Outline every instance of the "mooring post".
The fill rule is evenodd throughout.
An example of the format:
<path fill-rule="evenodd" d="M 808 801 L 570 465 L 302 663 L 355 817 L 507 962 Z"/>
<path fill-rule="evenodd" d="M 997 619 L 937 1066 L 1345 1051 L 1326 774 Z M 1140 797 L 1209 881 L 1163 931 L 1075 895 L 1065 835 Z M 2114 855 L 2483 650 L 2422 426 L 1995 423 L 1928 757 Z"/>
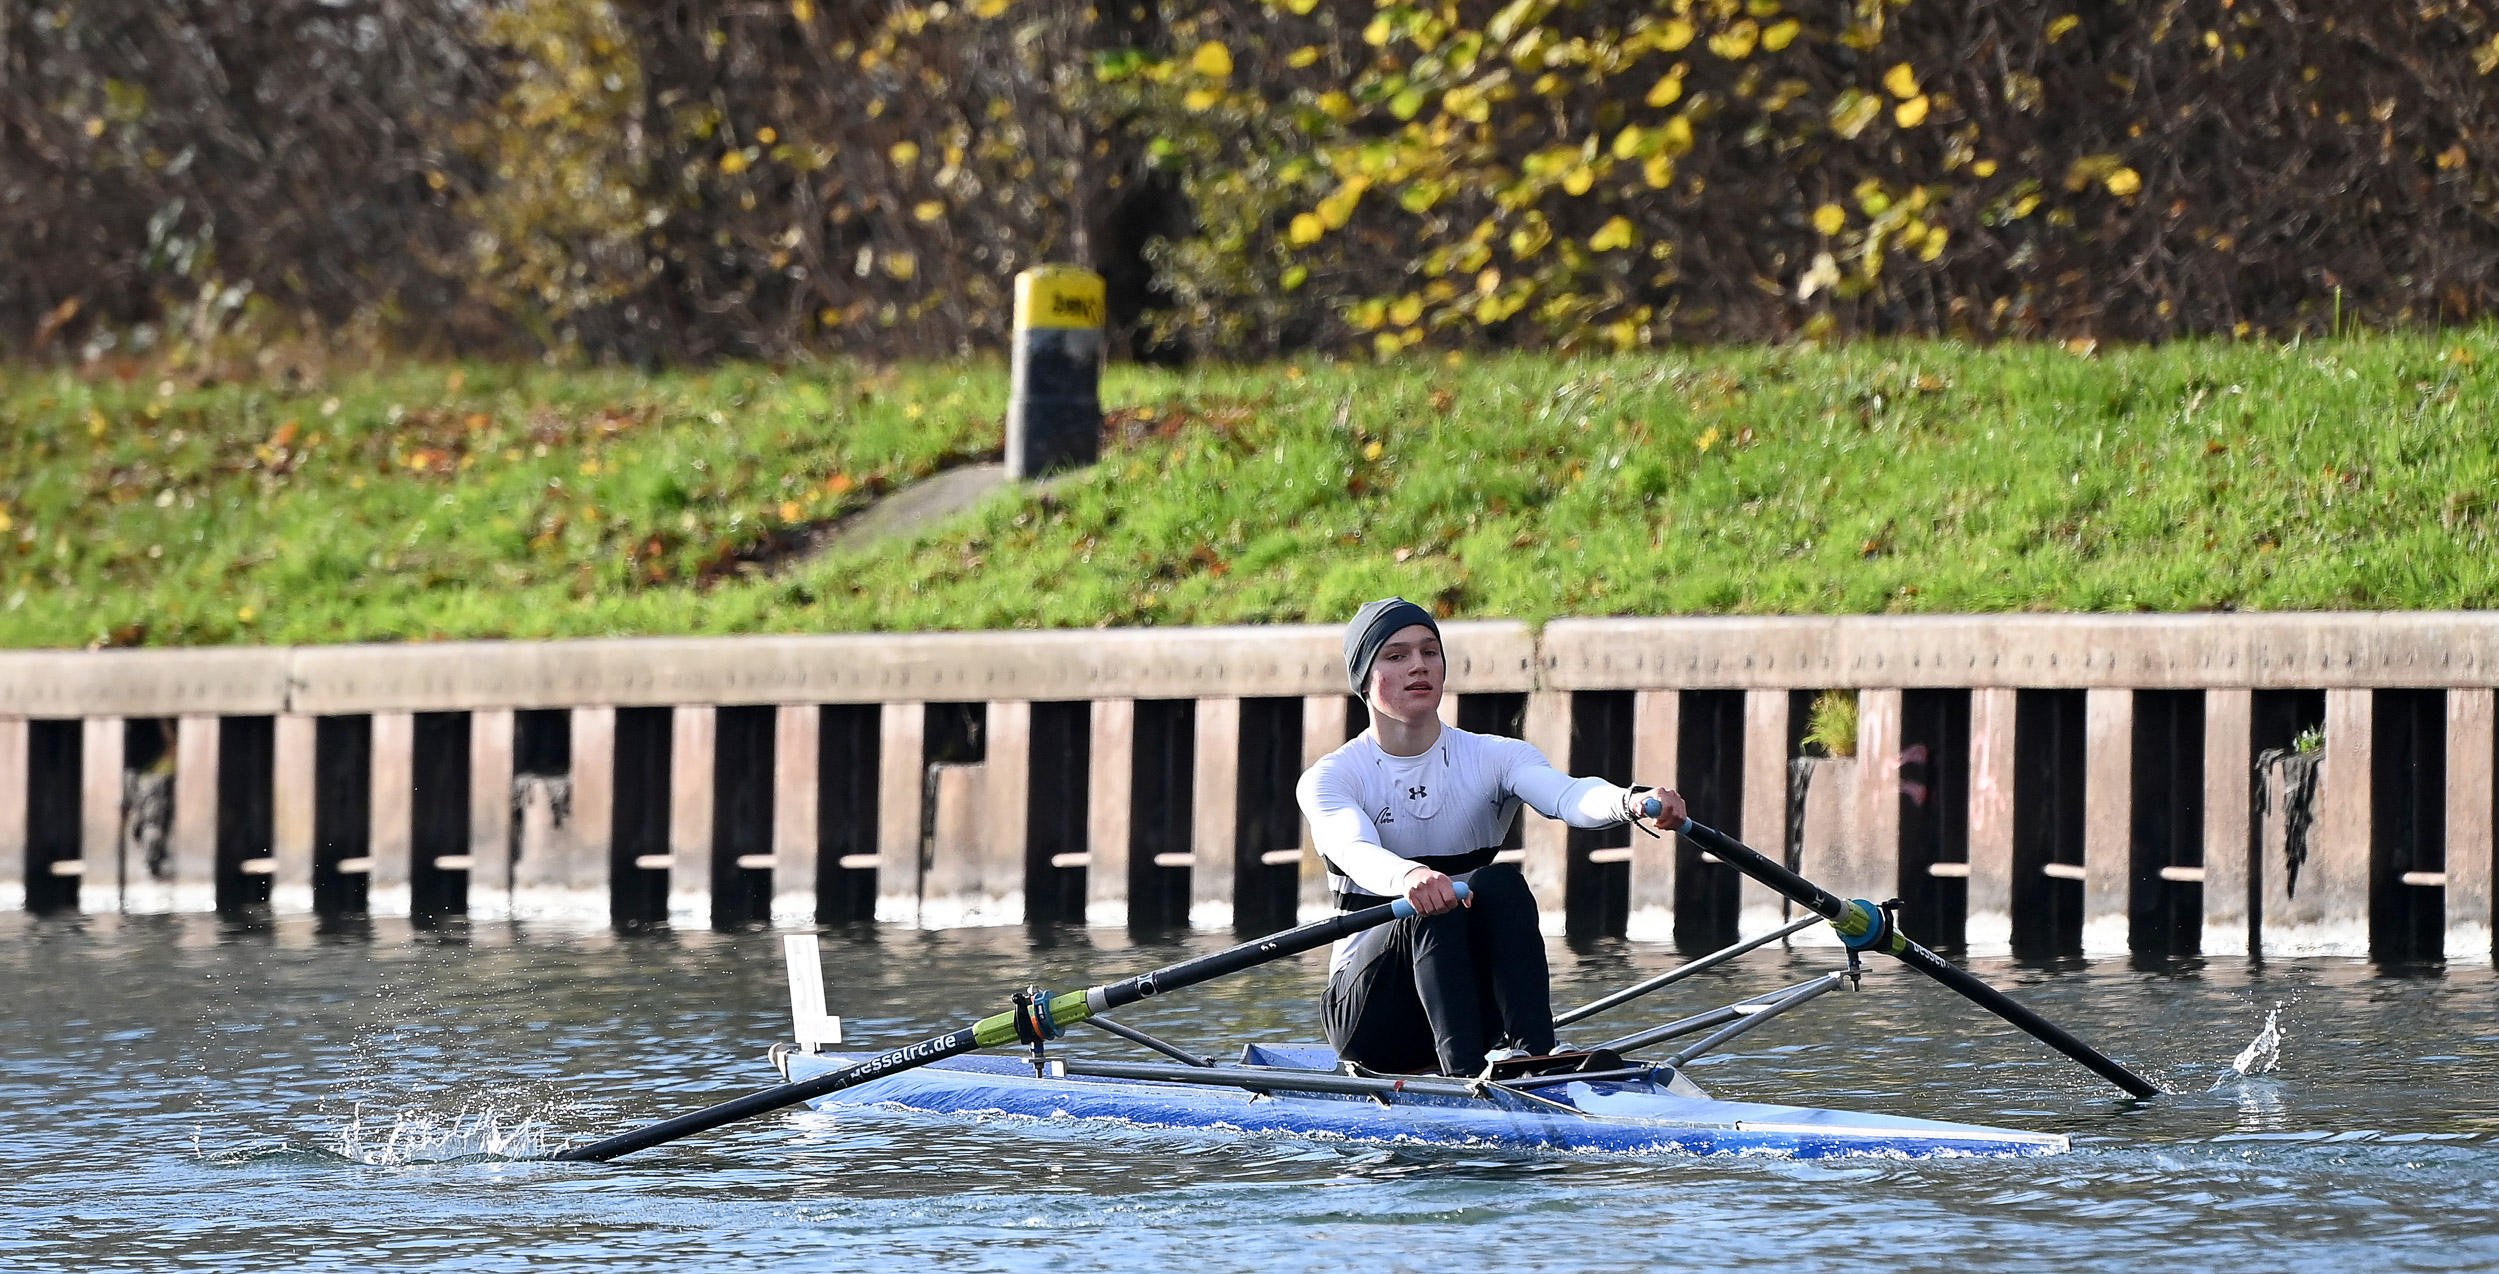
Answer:
<path fill-rule="evenodd" d="M 2285 908 L 2295 928 L 2284 936 L 2283 948 L 2302 954 L 2363 955 L 2369 950 L 2371 824 L 2374 784 L 2374 692 L 2368 689 L 2327 689 L 2323 769 L 2318 781 L 2315 829 L 2300 873 L 2295 904 Z M 2273 913 L 2269 906 L 2266 919 L 2270 929 Z M 2280 950 L 2269 940 L 2268 953 Z"/>
<path fill-rule="evenodd" d="M 819 863 L 819 821 L 822 795 L 821 710 L 816 704 L 784 704 L 776 710 L 774 744 L 772 854 L 774 865 L 770 923 L 776 927 L 811 927 L 819 922 L 819 872 L 839 871 L 838 863 Z"/>
<path fill-rule="evenodd" d="M 81 792 L 79 910 L 89 913 L 116 912 L 122 909 L 121 833 L 124 810 L 124 762 L 125 722 L 121 716 L 86 718 L 82 730 L 83 767 Z"/>
<path fill-rule="evenodd" d="M 1348 696 L 1334 693 L 1304 697 L 1302 716 L 1301 772 L 1305 772 L 1348 740 Z M 1318 853 L 1307 817 L 1300 819 L 1301 873 L 1299 915 L 1302 922 L 1332 914 L 1335 908 L 1328 900 L 1325 867 Z"/>
<path fill-rule="evenodd" d="M 2086 691 L 2086 776 L 2084 786 L 2084 875 L 2082 949 L 2086 954 L 2124 954 L 2131 946 L 2131 885 L 2134 847 L 2132 831 L 2133 791 L 2132 770 L 2135 704 L 2132 690 L 2096 688 Z"/>
<path fill-rule="evenodd" d="M 185 715 L 176 722 L 174 807 L 167 841 L 171 865 L 171 908 L 177 912 L 207 912 L 215 909 L 220 743 L 220 719 L 214 716 Z"/>
<path fill-rule="evenodd" d="M 26 891 L 28 727 L 23 717 L 0 717 L 0 910 L 23 910 L 26 905 Z"/>
<path fill-rule="evenodd" d="M 1193 797 L 1190 820 L 1191 888 L 1189 920 L 1191 927 L 1213 929 L 1233 927 L 1237 902 L 1235 860 L 1238 833 L 1242 707 L 1237 697 L 1208 697 L 1197 700 L 1194 716 Z"/>
<path fill-rule="evenodd" d="M 1006 455 L 1009 477 L 1027 480 L 1093 464 L 1098 457 L 1103 420 L 1099 389 L 1104 350 L 1105 283 L 1099 274 L 1070 266 L 1045 266 L 1019 274 L 1016 278 L 1010 396 L 1006 428 Z"/>
<path fill-rule="evenodd" d="M 467 851 L 471 860 L 467 893 L 468 912 L 474 920 L 503 920 L 511 917 L 512 888 L 513 802 L 517 713 L 509 709 L 475 710 L 470 717 L 470 735 Z"/>
<path fill-rule="evenodd" d="M 2253 834 L 2250 823 L 2253 764 L 2253 691 L 2239 687 L 2205 691 L 2203 949 L 2206 955 L 2244 956 L 2256 953 L 2253 900 Z"/>
<path fill-rule="evenodd" d="M 878 790 L 878 867 L 876 921 L 917 926 L 920 922 L 922 815 L 926 777 L 923 763 L 926 732 L 927 705 L 919 700 L 883 703 L 880 718 L 880 768 Z"/>
<path fill-rule="evenodd" d="M 1636 834 L 1631 838 L 1626 936 L 1637 941 L 1671 941 L 1675 920 L 1675 874 L 1678 851 L 1677 839 L 1671 835 L 1654 839 Z M 1680 692 L 1673 690 L 1640 690 L 1633 696 L 1632 781 L 1671 789 L 1682 786 L 1677 769 L 1680 728 Z M 1534 815 L 1523 810 L 1519 817 L 1533 819 Z"/>
<path fill-rule="evenodd" d="M 1972 690 L 1969 751 L 1968 866 L 1964 940 L 1970 950 L 1995 954 L 2010 949 L 2012 932 L 2014 795 L 2018 690 L 1990 686 Z"/>
<path fill-rule="evenodd" d="M 1896 895 L 1899 874 L 1903 690 L 1892 688 L 1861 688 L 1858 697 L 1859 719 L 1858 741 L 1859 785 L 1854 840 L 1847 843 L 1847 862 L 1824 869 L 1830 874 L 1819 878 L 1829 888 L 1879 901 Z"/>
<path fill-rule="evenodd" d="M 1558 926 L 1564 914 L 1569 862 L 1568 826 L 1560 822 L 1523 813 L 1519 816 L 1525 820 L 1522 872 L 1548 922 Z M 1537 748 L 1551 765 L 1565 766 L 1570 763 L 1572 724 L 1572 697 L 1569 691 L 1541 690 L 1529 693 L 1523 731 L 1526 741 Z"/>
<path fill-rule="evenodd" d="M 2479 963 L 2492 960 L 2494 952 L 2494 815 L 2494 786 L 2499 777 L 2499 757 L 2495 757 L 2495 693 L 2490 688 L 2452 689 L 2447 694 L 2446 837 L 2446 923 L 2445 956 L 2449 961 Z"/>
<path fill-rule="evenodd" d="M 1088 792 L 1088 891 L 1085 922 L 1097 926 L 1125 926 L 1129 920 L 1129 849 L 1132 819 L 1133 765 L 1136 707 L 1132 698 L 1093 701 L 1089 739 Z"/>
<path fill-rule="evenodd" d="M 715 780 L 718 710 L 710 705 L 678 705 L 671 710 L 670 801 L 666 843 L 669 861 L 668 920 L 677 927 L 702 928 L 712 924 Z"/>
<path fill-rule="evenodd" d="M 1745 692 L 1741 812 L 1740 823 L 1751 843 L 1779 852 L 1789 843 L 1789 773 L 1792 697 L 1788 689 L 1753 689 Z M 1784 898 L 1748 877 L 1739 883 L 1738 934 L 1749 937 L 1778 928 L 1787 921 Z M 1635 848 L 1646 838 L 1635 838 Z"/>

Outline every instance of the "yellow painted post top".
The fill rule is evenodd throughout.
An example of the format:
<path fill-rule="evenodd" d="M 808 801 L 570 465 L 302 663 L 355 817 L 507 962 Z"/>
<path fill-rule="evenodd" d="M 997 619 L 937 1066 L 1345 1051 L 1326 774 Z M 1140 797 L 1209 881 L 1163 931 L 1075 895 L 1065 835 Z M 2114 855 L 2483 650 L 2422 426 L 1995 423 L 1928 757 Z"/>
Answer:
<path fill-rule="evenodd" d="M 1106 290 L 1101 275 L 1075 266 L 1049 265 L 1022 272 L 1016 277 L 1014 325 L 1017 330 L 1101 328 L 1105 323 Z"/>

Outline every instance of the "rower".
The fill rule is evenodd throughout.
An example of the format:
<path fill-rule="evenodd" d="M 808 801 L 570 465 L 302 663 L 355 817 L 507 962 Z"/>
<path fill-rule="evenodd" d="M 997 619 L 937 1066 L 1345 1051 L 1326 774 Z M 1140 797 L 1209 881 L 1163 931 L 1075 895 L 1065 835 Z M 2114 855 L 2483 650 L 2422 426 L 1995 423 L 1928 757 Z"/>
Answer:
<path fill-rule="evenodd" d="M 1485 1069 L 1488 1049 L 1547 1055 L 1555 1046 L 1548 973 L 1536 902 L 1517 866 L 1493 861 L 1521 804 L 1578 828 L 1602 828 L 1638 821 L 1643 801 L 1654 796 L 1661 807 L 1650 822 L 1663 830 L 1680 826 L 1687 814 L 1680 794 L 1566 776 L 1526 741 L 1460 730 L 1439 720 L 1446 668 L 1438 625 L 1428 611 L 1400 597 L 1363 605 L 1345 631 L 1344 652 L 1350 687 L 1369 707 L 1370 727 L 1305 772 L 1296 793 L 1327 869 L 1336 906 L 1348 912 L 1403 896 L 1419 913 L 1339 942 L 1322 1005 L 1326 1035 L 1340 1058 L 1377 1071 L 1472 1075 Z M 1461 907 L 1454 881 L 1467 881 L 1471 895 Z"/>

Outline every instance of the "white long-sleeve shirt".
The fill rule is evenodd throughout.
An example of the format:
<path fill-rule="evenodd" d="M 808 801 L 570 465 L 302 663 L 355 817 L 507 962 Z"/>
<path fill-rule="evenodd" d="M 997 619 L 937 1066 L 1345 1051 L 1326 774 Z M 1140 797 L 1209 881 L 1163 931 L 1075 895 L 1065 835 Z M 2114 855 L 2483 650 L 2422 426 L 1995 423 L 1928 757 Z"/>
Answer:
<path fill-rule="evenodd" d="M 1625 822 L 1628 790 L 1595 778 L 1574 778 L 1553 768 L 1535 747 L 1519 739 L 1475 733 L 1444 725 L 1437 743 L 1418 757 L 1391 756 L 1366 731 L 1311 767 L 1297 785 L 1297 797 L 1337 891 L 1355 890 L 1391 898 L 1403 895 L 1405 877 L 1421 859 L 1450 857 L 1501 845 L 1520 804 L 1579 828 L 1603 828 Z"/>

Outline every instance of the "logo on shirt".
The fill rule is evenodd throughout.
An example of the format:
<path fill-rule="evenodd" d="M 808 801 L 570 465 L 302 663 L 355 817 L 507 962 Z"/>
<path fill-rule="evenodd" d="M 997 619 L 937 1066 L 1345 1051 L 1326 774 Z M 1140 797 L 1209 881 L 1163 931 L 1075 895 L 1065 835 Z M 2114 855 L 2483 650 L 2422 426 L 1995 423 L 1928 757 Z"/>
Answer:
<path fill-rule="evenodd" d="M 1413 786 L 1407 788 L 1407 800 L 1412 801 L 1418 801 L 1424 799 L 1428 794 L 1428 788 L 1424 786 Z"/>
<path fill-rule="evenodd" d="M 1389 807 L 1384 805 L 1380 811 L 1375 821 L 1379 824 L 1385 824 L 1394 822 L 1393 813 Z"/>

